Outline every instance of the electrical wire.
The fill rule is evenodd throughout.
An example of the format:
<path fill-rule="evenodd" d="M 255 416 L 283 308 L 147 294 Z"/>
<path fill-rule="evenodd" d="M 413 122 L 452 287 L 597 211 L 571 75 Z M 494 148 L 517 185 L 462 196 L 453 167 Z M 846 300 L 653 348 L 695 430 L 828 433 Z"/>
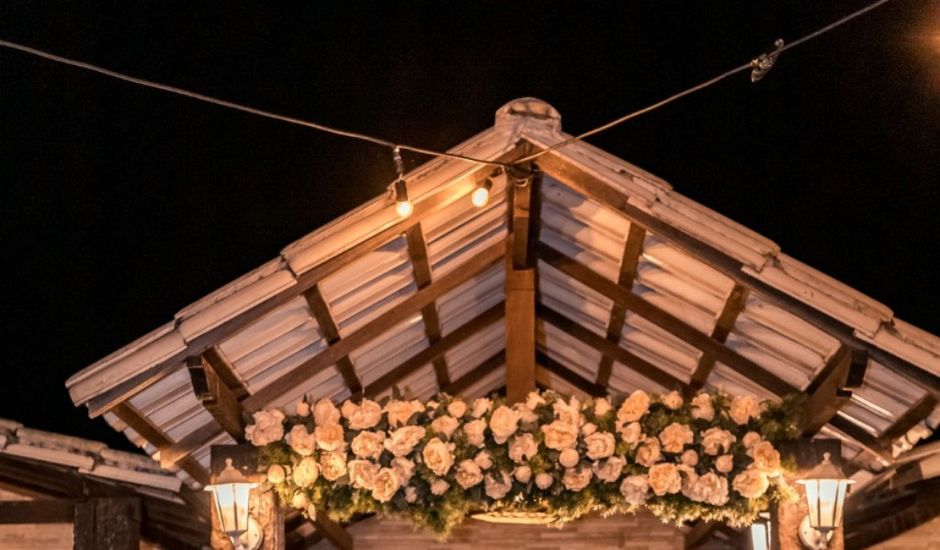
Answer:
<path fill-rule="evenodd" d="M 582 133 L 563 140 L 525 157 L 506 163 L 394 142 L 366 134 L 342 129 L 276 113 L 194 92 L 173 86 L 131 76 L 85 62 L 61 56 L 10 41 L 0 40 L 0 47 L 15 50 L 59 63 L 91 71 L 120 80 L 223 107 L 309 128 L 339 136 L 387 147 L 395 154 L 398 149 L 434 157 L 445 157 L 483 165 L 499 166 L 506 168 L 536 159 L 548 153 L 598 134 L 711 86 L 731 76 L 755 68 L 756 59 L 727 71 L 673 95 Z M 786 44 L 776 50 L 777 54 L 803 44 L 887 3 L 892 0 L 879 0 L 807 35 Z"/>

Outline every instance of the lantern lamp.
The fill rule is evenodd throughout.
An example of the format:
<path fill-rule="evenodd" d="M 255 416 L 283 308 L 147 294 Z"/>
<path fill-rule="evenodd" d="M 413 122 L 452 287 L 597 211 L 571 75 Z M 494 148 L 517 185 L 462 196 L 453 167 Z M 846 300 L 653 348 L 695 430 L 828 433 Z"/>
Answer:
<path fill-rule="evenodd" d="M 758 520 L 751 524 L 750 529 L 751 543 L 750 550 L 768 550 L 771 548 L 772 528 L 772 523 L 768 513 L 761 513 Z"/>
<path fill-rule="evenodd" d="M 484 207 L 488 202 L 490 194 L 493 184 L 491 180 L 488 178 L 480 182 L 471 194 L 471 201 L 474 206 L 478 208 Z"/>
<path fill-rule="evenodd" d="M 237 548 L 244 547 L 239 538 L 250 530 L 249 503 L 250 490 L 258 485 L 251 482 L 238 470 L 233 466 L 231 458 L 226 458 L 226 466 L 217 478 L 215 483 L 206 486 L 205 490 L 212 493 L 222 532 L 231 538 L 234 546 Z"/>
<path fill-rule="evenodd" d="M 834 530 L 840 526 L 842 521 L 844 501 L 849 485 L 856 481 L 846 477 L 837 467 L 830 462 L 831 455 L 827 451 L 824 455 L 822 462 L 807 474 L 804 478 L 796 482 L 804 486 L 809 513 L 800 528 L 800 537 L 806 545 L 812 548 L 826 548 Z"/>
<path fill-rule="evenodd" d="M 413 211 L 413 205 L 409 199 L 406 184 L 404 179 L 398 179 L 394 185 L 394 192 L 396 204 L 396 211 L 399 216 L 403 218 L 410 216 Z"/>

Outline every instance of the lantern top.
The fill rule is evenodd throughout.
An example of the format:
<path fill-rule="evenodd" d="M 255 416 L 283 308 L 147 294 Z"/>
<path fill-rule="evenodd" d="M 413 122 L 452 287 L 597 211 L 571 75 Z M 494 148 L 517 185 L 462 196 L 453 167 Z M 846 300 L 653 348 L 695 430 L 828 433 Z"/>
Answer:
<path fill-rule="evenodd" d="M 827 480 L 834 480 L 843 481 L 850 484 L 856 481 L 846 477 L 843 472 L 830 461 L 831 455 L 829 452 L 825 452 L 821 463 L 814 468 L 805 476 L 796 482 L 804 485 L 810 481 Z"/>
<path fill-rule="evenodd" d="M 241 483 L 252 485 L 252 487 L 257 486 L 257 483 L 252 482 L 240 471 L 234 467 L 232 458 L 225 458 L 225 467 L 216 479 L 214 485 Z M 207 489 L 212 486 L 207 486 Z"/>

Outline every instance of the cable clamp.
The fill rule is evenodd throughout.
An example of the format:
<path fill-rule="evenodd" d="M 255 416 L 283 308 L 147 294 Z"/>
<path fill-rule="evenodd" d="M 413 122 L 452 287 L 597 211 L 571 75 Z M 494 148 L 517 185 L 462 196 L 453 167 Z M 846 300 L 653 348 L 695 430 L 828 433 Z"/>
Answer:
<path fill-rule="evenodd" d="M 773 67 L 777 58 L 782 51 L 784 44 L 783 39 L 778 39 L 774 42 L 775 50 L 768 54 L 762 54 L 751 61 L 752 72 L 751 75 L 751 81 L 756 82 L 762 79 Z"/>

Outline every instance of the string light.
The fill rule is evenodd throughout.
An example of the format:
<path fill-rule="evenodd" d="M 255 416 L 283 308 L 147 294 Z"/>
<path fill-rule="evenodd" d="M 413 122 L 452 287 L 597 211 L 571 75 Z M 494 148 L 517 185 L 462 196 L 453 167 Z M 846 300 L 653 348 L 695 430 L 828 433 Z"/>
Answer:
<path fill-rule="evenodd" d="M 484 207 L 488 203 L 493 185 L 492 181 L 488 177 L 481 182 L 477 186 L 471 194 L 471 201 L 474 206 L 480 208 Z"/>
<path fill-rule="evenodd" d="M 404 167 L 400 151 L 400 147 L 396 145 L 392 149 L 393 163 L 394 163 L 397 176 L 397 180 L 394 184 L 394 193 L 396 205 L 396 211 L 399 216 L 403 218 L 409 217 L 413 212 L 413 205 L 408 196 L 407 187 L 404 177 Z"/>

